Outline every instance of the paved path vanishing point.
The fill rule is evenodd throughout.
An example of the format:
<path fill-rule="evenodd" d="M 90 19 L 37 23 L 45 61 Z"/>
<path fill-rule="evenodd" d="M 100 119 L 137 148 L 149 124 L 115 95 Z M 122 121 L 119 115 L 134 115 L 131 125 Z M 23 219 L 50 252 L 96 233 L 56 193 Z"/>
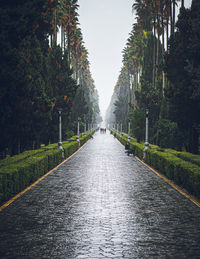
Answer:
<path fill-rule="evenodd" d="M 181 259 L 200 258 L 200 208 L 174 189 L 132 156 L 127 156 L 124 152 L 124 148 L 109 132 L 105 134 L 96 133 L 93 139 L 89 140 L 87 144 L 72 157 L 0 213 L 0 258 L 27 259 L 53 258 L 57 259 L 64 258 L 70 259 L 77 258 L 89 259 L 102 258 L 172 258 Z"/>

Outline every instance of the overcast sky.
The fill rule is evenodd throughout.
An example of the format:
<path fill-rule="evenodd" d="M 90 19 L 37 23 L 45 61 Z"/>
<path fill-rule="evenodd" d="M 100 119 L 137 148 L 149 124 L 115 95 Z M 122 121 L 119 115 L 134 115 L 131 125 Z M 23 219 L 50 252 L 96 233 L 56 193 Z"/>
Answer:
<path fill-rule="evenodd" d="M 122 64 L 122 51 L 125 46 L 134 22 L 134 15 L 132 12 L 132 5 L 135 0 L 79 0 L 79 20 L 86 48 L 88 49 L 89 53 L 90 70 L 100 97 L 99 103 L 102 116 L 104 116 L 106 110 L 110 102 L 114 87 L 117 81 Z M 186 7 L 191 5 L 192 0 L 185 0 Z"/>

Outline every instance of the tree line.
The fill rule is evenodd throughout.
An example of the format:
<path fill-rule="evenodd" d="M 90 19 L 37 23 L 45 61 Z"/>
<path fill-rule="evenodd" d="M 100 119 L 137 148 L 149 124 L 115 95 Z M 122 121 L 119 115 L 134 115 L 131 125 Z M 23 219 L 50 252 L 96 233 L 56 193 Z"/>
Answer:
<path fill-rule="evenodd" d="M 78 20 L 78 7 L 77 0 L 2 0 L 0 8 L 1 21 L 0 26 L 1 30 L 0 35 L 1 62 L 0 77 L 0 154 L 2 158 L 8 155 L 13 155 L 28 149 L 37 148 L 42 144 L 54 143 L 58 141 L 58 109 L 62 107 L 63 136 L 68 137 L 76 132 L 77 119 L 79 118 L 82 129 L 85 123 L 94 123 L 102 120 L 99 113 L 98 94 L 96 89 L 90 72 L 90 68 L 88 58 L 88 52 L 84 45 L 83 38 Z M 60 44 L 58 44 L 58 35 L 60 35 Z"/>
<path fill-rule="evenodd" d="M 195 153 L 199 153 L 200 119 L 200 47 L 200 2 L 197 0 L 193 0 L 191 8 L 187 9 L 184 6 L 184 1 L 172 0 L 136 0 L 132 6 L 137 18 L 123 51 L 123 66 L 121 70 L 107 114 L 107 123 L 123 124 L 123 129 L 127 130 L 128 121 L 131 120 L 131 133 L 139 141 L 144 141 L 145 117 L 145 110 L 149 108 L 150 138 L 150 142 L 164 147 L 168 147 Z M 175 12 L 179 1 L 181 5 L 177 23 L 176 21 Z"/>

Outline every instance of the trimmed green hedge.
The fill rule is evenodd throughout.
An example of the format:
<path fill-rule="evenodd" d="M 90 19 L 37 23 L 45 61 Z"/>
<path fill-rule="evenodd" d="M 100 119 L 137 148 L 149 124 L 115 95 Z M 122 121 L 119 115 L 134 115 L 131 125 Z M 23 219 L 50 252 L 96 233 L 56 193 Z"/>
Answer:
<path fill-rule="evenodd" d="M 146 162 L 152 167 L 162 173 L 168 178 L 174 182 L 181 187 L 187 190 L 191 194 L 200 199 L 200 155 L 195 155 L 185 152 L 179 152 L 175 150 L 169 149 L 162 149 L 155 145 L 149 145 L 149 148 L 146 153 Z M 138 143 L 135 139 L 131 138 L 130 145 L 130 149 L 134 150 L 134 154 L 141 159 L 143 158 L 143 151 L 145 146 L 144 143 Z M 124 145 L 127 143 L 128 136 L 125 133 L 120 139 L 120 135 L 115 132 L 118 140 Z"/>
<path fill-rule="evenodd" d="M 3 166 L 5 166 L 12 163 L 13 164 L 17 162 L 21 161 L 27 158 L 36 154 L 44 152 L 44 150 L 40 149 L 38 150 L 29 150 L 22 153 L 18 155 L 13 156 L 11 157 L 9 156 L 2 160 L 0 160 L 0 169 Z"/>
<path fill-rule="evenodd" d="M 199 166 L 200 166 L 200 155 L 197 155 L 186 152 L 180 152 L 175 150 L 169 149 L 165 149 L 166 152 L 168 152 L 172 153 L 178 157 L 186 161 L 190 162 Z"/>
<path fill-rule="evenodd" d="M 43 175 L 49 171 L 54 168 L 63 161 L 62 154 L 61 150 L 58 149 L 58 144 L 52 144 L 38 150 L 34 150 L 26 151 L 21 154 L 11 157 L 5 159 L 0 162 L 0 204 L 6 201 L 27 187 L 38 179 Z M 75 136 L 63 142 L 64 154 L 66 158 L 73 154 L 79 147 L 77 140 L 77 136 Z M 94 134 L 94 130 L 93 132 L 87 133 L 85 137 L 83 134 L 80 137 L 80 144 L 81 146 Z"/>

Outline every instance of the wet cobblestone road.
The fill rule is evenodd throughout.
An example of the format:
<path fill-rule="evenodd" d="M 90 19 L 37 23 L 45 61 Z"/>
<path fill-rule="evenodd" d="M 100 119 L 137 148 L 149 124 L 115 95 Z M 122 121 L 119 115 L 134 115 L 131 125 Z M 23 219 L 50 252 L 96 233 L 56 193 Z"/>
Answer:
<path fill-rule="evenodd" d="M 125 155 L 124 148 L 112 135 L 96 133 L 93 140 L 91 140 L 74 156 L 0 213 L 0 258 L 37 258 L 81 258 L 85 259 L 108 258 L 200 258 L 200 209 L 194 204 L 175 190 L 133 157 Z"/>

